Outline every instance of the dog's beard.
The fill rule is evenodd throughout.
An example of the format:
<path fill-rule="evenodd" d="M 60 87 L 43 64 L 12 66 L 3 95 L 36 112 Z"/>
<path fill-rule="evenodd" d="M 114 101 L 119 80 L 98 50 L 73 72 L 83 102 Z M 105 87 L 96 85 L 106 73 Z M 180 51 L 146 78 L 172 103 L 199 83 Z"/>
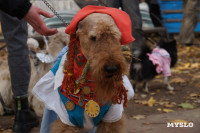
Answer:
<path fill-rule="evenodd" d="M 118 92 L 117 91 L 120 86 L 121 88 L 122 82 L 122 74 L 118 75 L 116 75 L 111 78 L 102 78 L 102 80 L 98 79 L 99 80 L 94 83 L 96 83 L 95 92 L 97 96 L 98 99 L 102 101 L 101 102 L 105 103 L 108 102 L 112 102 L 112 98 L 116 95 L 117 95 Z"/>
<path fill-rule="evenodd" d="M 104 56 L 106 54 L 101 54 L 102 56 L 97 56 L 99 57 L 92 61 L 90 68 L 92 78 L 95 82 L 96 86 L 95 87 L 95 92 L 98 99 L 99 100 L 104 103 L 109 102 L 113 102 L 113 97 L 117 95 L 118 91 L 122 84 L 122 75 L 127 72 L 127 65 L 123 56 L 122 54 L 120 57 L 118 53 L 115 57 L 115 59 L 111 59 L 114 64 L 119 64 L 118 70 L 114 73 L 113 74 L 109 74 L 105 71 L 104 67 L 106 64 L 106 63 L 110 62 L 110 59 Z M 106 60 L 107 59 L 109 60 Z"/>

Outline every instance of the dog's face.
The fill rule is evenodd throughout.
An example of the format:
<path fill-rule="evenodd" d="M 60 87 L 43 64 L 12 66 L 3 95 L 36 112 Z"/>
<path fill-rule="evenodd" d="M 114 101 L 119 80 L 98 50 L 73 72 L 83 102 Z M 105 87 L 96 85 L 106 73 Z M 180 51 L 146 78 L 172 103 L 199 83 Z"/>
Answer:
<path fill-rule="evenodd" d="M 122 74 L 126 72 L 127 68 L 125 60 L 121 50 L 120 39 L 121 41 L 121 33 L 118 28 L 111 16 L 110 16 L 106 14 L 94 13 L 90 15 L 89 15 L 81 21 L 79 22 L 78 27 L 76 34 L 80 42 L 80 44 L 82 52 L 86 58 L 91 60 L 90 70 L 92 78 L 94 79 L 96 84 L 97 88 L 100 87 L 107 88 L 112 87 L 113 89 L 114 84 L 120 80 L 122 76 Z"/>

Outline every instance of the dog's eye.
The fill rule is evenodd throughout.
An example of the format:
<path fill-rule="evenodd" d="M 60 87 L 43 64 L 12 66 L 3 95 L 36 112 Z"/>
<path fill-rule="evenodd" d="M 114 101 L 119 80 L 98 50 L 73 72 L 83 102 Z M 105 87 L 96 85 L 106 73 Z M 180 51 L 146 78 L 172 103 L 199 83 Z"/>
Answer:
<path fill-rule="evenodd" d="M 91 36 L 90 38 L 92 41 L 96 41 L 96 36 Z"/>

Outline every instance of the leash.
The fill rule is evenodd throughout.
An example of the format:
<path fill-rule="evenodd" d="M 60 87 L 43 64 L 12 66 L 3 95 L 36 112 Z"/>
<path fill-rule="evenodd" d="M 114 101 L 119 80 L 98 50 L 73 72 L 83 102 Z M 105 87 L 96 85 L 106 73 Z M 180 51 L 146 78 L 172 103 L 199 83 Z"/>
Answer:
<path fill-rule="evenodd" d="M 61 22 L 63 22 L 64 25 L 67 26 L 70 24 L 67 24 L 63 18 L 63 17 L 60 16 L 57 12 L 47 1 L 48 0 L 42 0 L 46 5 L 58 18 L 59 20 L 60 18 Z"/>

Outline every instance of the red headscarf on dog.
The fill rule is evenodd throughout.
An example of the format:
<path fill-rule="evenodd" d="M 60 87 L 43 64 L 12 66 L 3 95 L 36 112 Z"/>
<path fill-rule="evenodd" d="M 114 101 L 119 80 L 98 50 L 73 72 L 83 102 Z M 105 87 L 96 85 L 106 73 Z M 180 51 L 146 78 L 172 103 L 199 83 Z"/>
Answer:
<path fill-rule="evenodd" d="M 131 21 L 129 15 L 125 12 L 121 10 L 114 8 L 99 6 L 94 6 L 90 5 L 81 9 L 74 17 L 71 22 L 69 26 L 68 25 L 65 31 L 68 34 L 74 33 L 76 32 L 76 28 L 79 21 L 80 21 L 84 18 L 90 14 L 95 13 L 101 13 L 110 15 L 113 18 L 121 33 L 121 45 L 127 44 L 133 42 L 135 40 L 132 35 L 132 30 Z"/>

